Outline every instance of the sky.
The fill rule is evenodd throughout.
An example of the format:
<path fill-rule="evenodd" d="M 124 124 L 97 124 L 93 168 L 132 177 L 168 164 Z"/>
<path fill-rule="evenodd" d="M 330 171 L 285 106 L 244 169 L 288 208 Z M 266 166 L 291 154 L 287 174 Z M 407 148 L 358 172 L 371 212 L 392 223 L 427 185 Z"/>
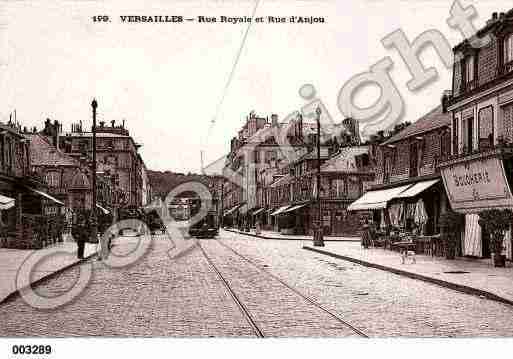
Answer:
<path fill-rule="evenodd" d="M 90 103 L 94 97 L 98 100 L 98 121 L 124 120 L 134 139 L 142 145 L 140 151 L 148 169 L 181 172 L 200 172 L 200 151 L 204 152 L 205 165 L 229 152 L 230 140 L 244 123 L 250 111 L 266 116 L 276 112 L 281 119 L 306 104 L 297 92 L 303 84 L 314 84 L 317 94 L 337 123 L 344 118 L 336 104 L 339 91 L 350 78 L 387 56 L 394 60 L 391 76 L 405 103 L 404 120 L 413 121 L 439 104 L 442 91 L 451 87 L 451 74 L 432 48 L 424 49 L 420 55 L 426 67 L 434 66 L 440 75 L 436 81 L 416 92 L 409 91 L 405 85 L 411 75 L 397 52 L 383 47 L 380 39 L 397 29 L 402 29 L 410 41 L 426 30 L 435 29 L 443 33 L 451 45 L 459 43 L 463 36 L 446 24 L 452 1 L 361 0 L 353 1 L 315 0 L 260 0 L 255 16 L 307 16 L 324 17 L 325 22 L 313 24 L 271 23 L 252 23 L 221 107 L 221 99 L 248 24 L 186 22 L 182 23 L 122 23 L 119 16 L 134 15 L 177 15 L 195 19 L 199 16 L 251 16 L 255 1 L 197 0 L 96 1 L 92 0 L 40 1 L 0 0 L 0 121 L 5 122 L 16 108 L 18 121 L 27 126 L 41 128 L 46 117 L 61 122 L 65 130 L 78 121 L 90 128 L 92 119 Z M 480 28 L 494 11 L 507 11 L 511 6 L 509 1 L 460 1 L 463 6 L 474 5 L 478 14 L 473 23 Z M 355 100 L 362 108 L 376 102 L 380 92 L 370 86 L 359 93 Z M 94 22 L 92 18 L 99 15 L 109 15 L 110 22 Z"/>

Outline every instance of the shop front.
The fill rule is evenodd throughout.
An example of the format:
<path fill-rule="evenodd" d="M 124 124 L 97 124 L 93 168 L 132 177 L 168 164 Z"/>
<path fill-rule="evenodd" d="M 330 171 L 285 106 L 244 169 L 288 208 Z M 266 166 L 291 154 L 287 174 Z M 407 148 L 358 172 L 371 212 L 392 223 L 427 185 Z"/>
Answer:
<path fill-rule="evenodd" d="M 383 187 L 369 191 L 348 207 L 348 211 L 362 213 L 368 217 L 377 231 L 377 241 L 381 240 L 389 244 L 395 241 L 414 240 L 421 244 L 422 251 L 433 253 L 432 247 L 441 247 L 439 222 L 441 214 L 447 210 L 448 203 L 441 178 L 435 175 L 427 177 L 417 177 L 405 184 Z M 366 216 L 361 216 L 363 222 Z"/>
<path fill-rule="evenodd" d="M 485 258 L 490 258 L 489 236 L 479 225 L 479 213 L 484 210 L 493 209 L 513 209 L 513 196 L 511 190 L 511 178 L 513 174 L 513 152 L 511 148 L 496 148 L 487 151 L 449 160 L 440 165 L 442 176 L 452 210 L 465 216 L 464 225 L 461 229 L 461 239 L 462 255 Z M 506 258 L 512 259 L 511 230 L 506 234 L 504 243 Z"/>

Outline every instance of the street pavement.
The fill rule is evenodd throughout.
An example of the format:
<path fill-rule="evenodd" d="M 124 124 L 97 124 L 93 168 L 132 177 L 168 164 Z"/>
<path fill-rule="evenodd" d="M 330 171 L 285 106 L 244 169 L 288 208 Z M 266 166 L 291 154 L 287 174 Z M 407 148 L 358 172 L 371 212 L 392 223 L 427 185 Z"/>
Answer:
<path fill-rule="evenodd" d="M 448 260 L 442 257 L 435 257 L 427 255 L 416 255 L 416 264 L 408 260 L 403 265 L 399 253 L 388 249 L 378 248 L 365 249 L 358 243 L 338 243 L 326 242 L 324 247 L 313 247 L 311 242 L 306 247 L 345 257 L 366 263 L 372 266 L 376 265 L 384 267 L 390 270 L 421 276 L 427 280 L 442 281 L 449 285 L 463 286 L 464 291 L 468 289 L 477 293 L 482 292 L 484 296 L 489 293 L 507 302 L 513 303 L 513 266 L 507 261 L 507 267 L 501 268 L 492 267 L 491 259 L 467 259 L 461 258 L 452 260 Z"/>
<path fill-rule="evenodd" d="M 421 281 L 366 267 L 302 249 L 302 241 L 265 240 L 222 231 L 216 240 L 201 240 L 200 245 L 178 259 L 170 259 L 168 252 L 173 246 L 166 236 L 156 236 L 147 254 L 136 263 L 122 268 L 108 268 L 101 262 L 91 261 L 77 265 L 41 283 L 36 290 L 42 295 L 54 296 L 64 293 L 77 277 L 81 266 L 93 265 L 93 277 L 84 292 L 72 302 L 53 310 L 39 310 L 28 305 L 19 296 L 0 305 L 0 336 L 236 336 L 252 337 L 256 335 L 244 313 L 248 313 L 264 336 L 353 336 L 359 334 L 353 327 L 370 336 L 405 336 L 438 337 L 469 336 L 511 336 L 513 332 L 513 306 L 508 305 L 466 294 Z M 137 238 L 127 238 L 117 243 L 114 251 L 127 250 Z M 226 287 L 225 281 L 247 311 L 242 311 Z M 204 250 L 223 278 L 223 282 L 200 249 Z"/>
<path fill-rule="evenodd" d="M 253 236 L 264 239 L 291 240 L 297 240 L 312 241 L 313 237 L 310 235 L 299 235 L 283 234 L 275 231 L 265 230 L 261 230 L 257 236 L 255 229 L 250 229 L 249 232 L 241 231 L 237 229 L 233 228 L 224 229 L 230 232 Z M 355 242 L 360 242 L 360 237 L 353 237 L 335 236 L 329 235 L 324 237 L 326 241 L 332 241 Z"/>
<path fill-rule="evenodd" d="M 21 266 L 30 256 L 41 250 L 27 250 L 0 248 L 0 303 L 11 294 L 17 290 L 16 285 L 16 277 Z M 60 254 L 51 256 L 48 260 L 43 261 L 33 268 L 32 275 L 30 279 L 32 283 L 71 265 L 78 262 L 76 254 L 77 246 L 75 242 L 68 241 L 55 244 L 55 245 L 45 248 L 45 252 L 60 252 Z M 84 256 L 87 257 L 95 253 L 97 245 L 95 244 L 86 243 L 84 252 Z"/>

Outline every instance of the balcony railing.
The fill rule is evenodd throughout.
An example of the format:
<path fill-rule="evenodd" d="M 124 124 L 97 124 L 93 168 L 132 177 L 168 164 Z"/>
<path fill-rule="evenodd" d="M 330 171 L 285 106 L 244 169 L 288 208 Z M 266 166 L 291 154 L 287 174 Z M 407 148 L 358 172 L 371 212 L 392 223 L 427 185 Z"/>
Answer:
<path fill-rule="evenodd" d="M 461 84 L 461 92 L 468 92 L 473 90 L 477 88 L 478 86 L 478 82 L 477 78 L 474 79 Z"/>
<path fill-rule="evenodd" d="M 513 72 L 513 60 L 511 61 L 510 61 L 501 66 L 501 67 L 499 70 L 499 74 L 502 75 L 509 74 L 507 73 Z"/>
<path fill-rule="evenodd" d="M 479 158 L 485 158 L 493 156 L 498 156 L 507 155 L 509 156 L 513 154 L 513 143 L 506 143 L 501 141 L 500 143 L 491 146 L 470 151 L 465 151 L 442 158 L 438 161 L 438 165 L 444 166 L 450 163 L 457 163 L 465 160 Z"/>

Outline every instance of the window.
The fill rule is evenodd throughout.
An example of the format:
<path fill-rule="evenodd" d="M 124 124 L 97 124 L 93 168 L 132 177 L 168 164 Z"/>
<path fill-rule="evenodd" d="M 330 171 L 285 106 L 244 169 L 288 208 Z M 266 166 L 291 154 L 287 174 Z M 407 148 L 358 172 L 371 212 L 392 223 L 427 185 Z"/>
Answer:
<path fill-rule="evenodd" d="M 452 134 L 453 144 L 452 142 L 453 149 L 453 153 L 458 153 L 458 133 L 459 129 L 458 122 L 458 118 L 453 117 L 452 130 Z"/>
<path fill-rule="evenodd" d="M 463 148 L 463 152 L 471 152 L 473 148 L 473 117 L 469 117 L 467 118 L 462 120 L 462 130 Z"/>
<path fill-rule="evenodd" d="M 410 152 L 409 150 L 410 156 L 410 166 L 409 175 L 410 177 L 414 177 L 418 176 L 419 158 L 419 146 L 417 142 L 415 142 L 410 144 Z"/>
<path fill-rule="evenodd" d="M 505 38 L 504 43 L 504 64 L 512 63 L 513 59 L 513 34 L 510 34 Z"/>
<path fill-rule="evenodd" d="M 489 148 L 493 146 L 494 138 L 493 140 L 494 135 L 493 126 L 494 128 L 493 107 L 494 106 L 490 106 L 480 109 L 478 117 L 479 127 L 479 148 L 482 149 Z"/>
<path fill-rule="evenodd" d="M 384 180 L 383 178 L 384 183 L 388 183 L 390 179 L 390 176 L 392 168 L 392 157 L 390 154 L 386 154 L 384 160 Z"/>
<path fill-rule="evenodd" d="M 474 56 L 470 56 L 466 58 L 465 65 L 465 79 L 466 85 L 474 80 Z"/>
<path fill-rule="evenodd" d="M 58 172 L 54 171 L 50 172 L 48 172 L 45 176 L 45 180 L 49 187 L 59 187 L 60 181 L 60 176 Z"/>
<path fill-rule="evenodd" d="M 336 179 L 334 185 L 335 183 L 335 196 L 338 198 L 344 197 L 345 192 L 344 187 L 344 180 L 342 179 Z"/>

